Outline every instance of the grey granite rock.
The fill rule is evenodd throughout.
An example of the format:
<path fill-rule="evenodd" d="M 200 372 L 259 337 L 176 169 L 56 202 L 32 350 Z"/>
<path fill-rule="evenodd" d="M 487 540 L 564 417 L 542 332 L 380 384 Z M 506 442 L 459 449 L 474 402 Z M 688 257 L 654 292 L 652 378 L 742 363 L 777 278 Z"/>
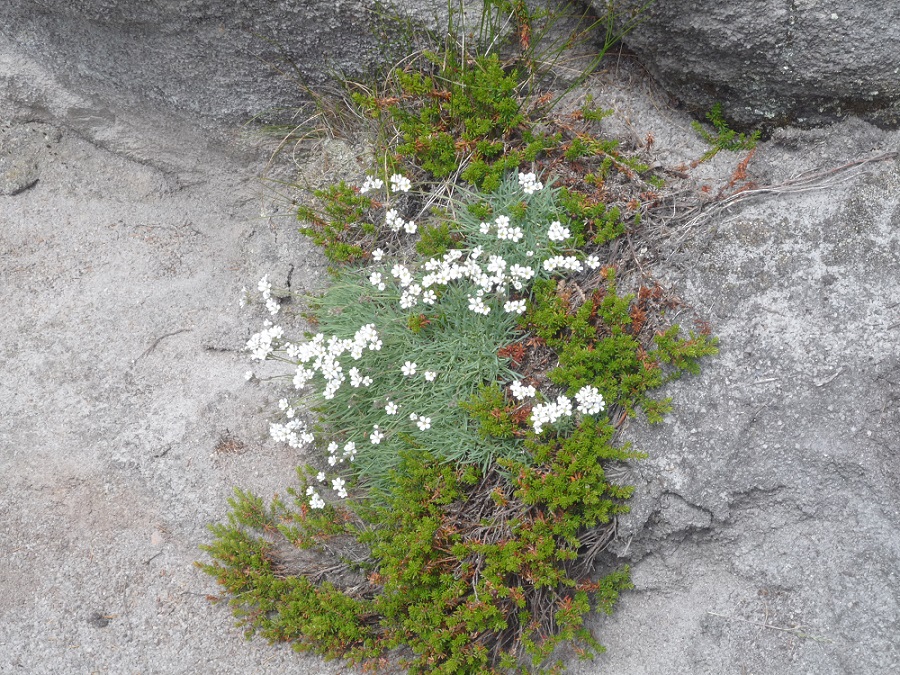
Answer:
<path fill-rule="evenodd" d="M 703 113 L 720 101 L 728 119 L 742 127 L 795 125 L 814 126 L 854 114 L 881 126 L 894 127 L 900 122 L 900 32 L 900 4 L 865 0 L 850 3 L 832 0 L 657 0 L 646 13 L 644 22 L 624 39 L 654 77 L 670 92 L 695 113 Z M 621 11 L 646 4 L 643 0 L 624 0 Z M 606 8 L 607 0 L 592 0 L 595 6 Z"/>
<path fill-rule="evenodd" d="M 379 3 L 363 0 L 301 0 L 222 2 L 215 0 L 159 0 L 153 3 L 122 0 L 8 0 L 0 4 L 0 34 L 84 96 L 106 102 L 84 113 L 104 117 L 103 108 L 117 110 L 124 105 L 162 107 L 222 121 L 238 122 L 285 107 L 296 107 L 303 94 L 303 84 L 321 84 L 332 70 L 356 77 L 399 53 L 412 28 L 435 27 L 447 20 L 445 0 L 403 0 Z"/>

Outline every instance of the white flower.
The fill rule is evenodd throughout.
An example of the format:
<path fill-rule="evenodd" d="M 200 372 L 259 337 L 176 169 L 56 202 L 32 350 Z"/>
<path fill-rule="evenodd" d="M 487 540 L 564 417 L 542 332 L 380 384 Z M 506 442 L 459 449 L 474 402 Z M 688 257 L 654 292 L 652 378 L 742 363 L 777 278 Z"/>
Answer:
<path fill-rule="evenodd" d="M 486 306 L 486 305 L 481 297 L 473 297 L 469 296 L 468 301 L 468 308 L 472 311 L 478 314 L 486 315 L 490 313 L 490 308 Z"/>
<path fill-rule="evenodd" d="M 339 492 L 343 490 L 345 485 L 345 481 L 342 477 L 338 477 L 332 480 L 332 489 Z"/>
<path fill-rule="evenodd" d="M 386 224 L 389 226 L 392 231 L 397 232 L 404 226 L 404 222 L 395 209 L 391 209 L 386 212 L 385 217 Z"/>
<path fill-rule="evenodd" d="M 588 385 L 583 387 L 576 393 L 575 398 L 578 403 L 577 410 L 584 415 L 594 415 L 604 410 L 606 403 L 596 387 Z"/>
<path fill-rule="evenodd" d="M 370 378 L 361 376 L 358 368 L 352 367 L 349 371 L 351 387 L 356 388 L 363 386 L 368 386 L 366 383 L 367 379 L 370 383 L 371 382 Z"/>
<path fill-rule="evenodd" d="M 504 305 L 504 309 L 507 313 L 511 313 L 522 314 L 526 311 L 526 302 L 523 298 L 522 300 L 512 301 L 507 301 Z"/>
<path fill-rule="evenodd" d="M 376 262 L 380 262 L 383 258 L 384 252 L 381 248 L 377 248 L 372 251 L 372 257 Z"/>
<path fill-rule="evenodd" d="M 502 275 L 506 268 L 507 264 L 506 260 L 499 256 L 495 255 L 491 255 L 489 258 L 489 263 L 487 267 L 488 271 L 496 275 Z"/>
<path fill-rule="evenodd" d="M 258 290 L 262 295 L 264 299 L 270 299 L 272 286 L 268 279 L 268 275 L 265 275 L 258 283 Z"/>
<path fill-rule="evenodd" d="M 479 231 L 483 234 L 488 234 L 490 231 L 491 226 L 489 223 L 483 222 L 481 222 L 479 227 Z"/>
<path fill-rule="evenodd" d="M 416 363 L 407 360 L 401 368 L 403 375 L 409 377 L 415 375 L 417 367 Z"/>
<path fill-rule="evenodd" d="M 526 173 L 519 172 L 518 179 L 521 189 L 527 194 L 533 194 L 534 192 L 543 189 L 543 184 L 537 180 L 534 172 Z"/>
<path fill-rule="evenodd" d="M 414 221 L 408 221 L 404 226 L 405 232 L 409 234 L 414 234 L 417 230 L 417 226 Z"/>
<path fill-rule="evenodd" d="M 262 361 L 264 360 L 273 352 L 278 340 L 283 336 L 283 329 L 278 326 L 271 326 L 266 328 L 262 331 L 252 336 L 247 342 L 246 349 L 251 352 L 251 358 Z"/>
<path fill-rule="evenodd" d="M 597 256 L 592 254 L 586 258 L 585 263 L 589 269 L 593 270 L 599 267 L 602 264 Z"/>
<path fill-rule="evenodd" d="M 431 419 L 428 417 L 420 417 L 417 422 L 417 425 L 420 430 L 423 431 L 430 429 L 431 425 Z"/>
<path fill-rule="evenodd" d="M 569 238 L 570 234 L 569 228 L 564 227 L 558 220 L 551 223 L 548 232 L 548 240 L 560 242 Z"/>
<path fill-rule="evenodd" d="M 525 280 L 533 278 L 535 273 L 533 269 L 529 267 L 516 264 L 513 264 L 509 270 L 509 274 L 514 278 Z"/>
<path fill-rule="evenodd" d="M 530 258 L 534 256 L 534 251 L 530 250 L 528 251 L 526 251 L 525 255 Z"/>
<path fill-rule="evenodd" d="M 423 293 L 422 298 L 422 302 L 428 305 L 432 305 L 436 303 L 437 297 L 435 291 L 431 290 L 428 290 Z"/>
<path fill-rule="evenodd" d="M 280 306 L 279 302 L 273 297 L 269 297 L 266 301 L 266 307 L 269 312 L 273 316 L 279 312 Z"/>
<path fill-rule="evenodd" d="M 397 414 L 399 407 L 395 402 L 388 401 L 385 406 L 385 413 L 388 415 L 393 415 Z"/>
<path fill-rule="evenodd" d="M 390 177 L 391 191 L 394 192 L 408 192 L 411 187 L 411 183 L 408 178 L 400 174 L 395 174 Z"/>
<path fill-rule="evenodd" d="M 477 246 L 470 252 L 470 258 L 476 260 L 481 256 L 483 252 L 483 248 L 481 246 Z"/>
<path fill-rule="evenodd" d="M 244 379 L 247 381 L 251 380 L 253 378 L 254 374 L 252 370 L 247 370 L 244 375 Z"/>
<path fill-rule="evenodd" d="M 364 194 L 373 189 L 380 189 L 384 184 L 382 180 L 378 178 L 374 178 L 368 175 L 363 185 L 360 189 L 360 193 Z"/>
<path fill-rule="evenodd" d="M 564 256 L 557 255 L 543 261 L 543 266 L 546 271 L 551 272 L 555 271 L 557 269 L 564 269 L 572 271 L 581 271 L 583 267 L 582 263 L 574 256 Z"/>
<path fill-rule="evenodd" d="M 572 416 L 572 407 L 570 399 L 564 396 L 560 395 L 555 403 L 551 402 L 536 405 L 532 410 L 531 419 L 535 433 L 541 433 L 544 424 L 553 424 L 562 417 Z"/>
<path fill-rule="evenodd" d="M 377 424 L 373 426 L 373 430 L 370 436 L 370 440 L 371 444 L 376 445 L 380 444 L 381 440 L 384 438 L 384 434 L 380 430 Z"/>
<path fill-rule="evenodd" d="M 383 275 L 379 272 L 373 272 L 369 277 L 369 281 L 372 286 L 379 288 L 379 290 L 385 290 L 385 285 L 383 282 Z"/>
<path fill-rule="evenodd" d="M 437 377 L 437 373 L 433 371 L 425 371 L 424 374 L 425 379 L 429 382 L 433 382 L 436 378 Z"/>
<path fill-rule="evenodd" d="M 328 457 L 328 462 L 330 466 L 334 466 L 337 463 L 338 459 L 335 455 L 332 455 Z"/>
<path fill-rule="evenodd" d="M 325 505 L 325 502 L 317 492 L 313 492 L 313 493 L 310 499 L 310 507 L 313 509 L 323 509 Z"/>
<path fill-rule="evenodd" d="M 316 477 L 317 481 L 321 483 L 325 481 L 326 479 L 326 475 L 324 472 L 320 471 L 317 475 Z"/>
<path fill-rule="evenodd" d="M 410 413 L 409 418 L 411 421 L 415 421 L 418 419 L 418 415 L 417 414 L 413 412 L 414 413 Z"/>
<path fill-rule="evenodd" d="M 534 387 L 530 385 L 523 385 L 522 382 L 517 380 L 510 384 L 510 393 L 518 400 L 523 400 L 527 398 L 532 398 L 536 395 L 536 391 Z"/>

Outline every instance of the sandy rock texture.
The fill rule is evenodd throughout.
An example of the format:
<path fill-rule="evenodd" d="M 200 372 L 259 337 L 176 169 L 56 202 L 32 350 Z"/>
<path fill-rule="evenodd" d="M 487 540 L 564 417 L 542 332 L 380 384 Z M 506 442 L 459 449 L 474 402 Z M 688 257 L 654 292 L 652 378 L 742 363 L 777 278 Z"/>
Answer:
<path fill-rule="evenodd" d="M 705 362 L 700 378 L 687 377 L 666 388 L 676 407 L 660 426 L 632 424 L 622 437 L 650 456 L 621 475 L 637 487 L 630 514 L 620 520 L 616 554 L 632 564 L 636 591 L 625 596 L 616 614 L 595 624 L 608 652 L 598 663 L 572 671 L 584 673 L 892 673 L 900 667 L 900 593 L 900 476 L 896 460 L 900 442 L 900 136 L 852 117 L 842 123 L 816 130 L 781 129 L 759 147 L 747 167 L 749 181 L 771 188 L 697 222 L 641 253 L 649 270 L 693 305 L 721 339 L 721 355 Z M 636 128 L 654 131 L 658 155 L 669 167 L 702 151 L 683 116 L 652 103 L 658 96 L 634 79 L 626 91 L 613 84 L 593 93 L 617 108 L 614 124 L 623 132 Z M 690 172 L 715 195 L 747 153 L 722 153 Z"/>
<path fill-rule="evenodd" d="M 643 23 L 624 39 L 656 79 L 694 112 L 702 115 L 719 101 L 728 119 L 744 127 L 798 125 L 807 127 L 835 121 L 850 113 L 877 124 L 896 128 L 900 118 L 900 56 L 894 46 L 900 39 L 900 5 L 870 0 L 849 3 L 838 0 L 658 0 L 650 4 L 640 0 L 627 0 L 615 4 L 623 14 L 649 4 Z M 607 0 L 592 0 L 599 12 L 606 9 Z"/>

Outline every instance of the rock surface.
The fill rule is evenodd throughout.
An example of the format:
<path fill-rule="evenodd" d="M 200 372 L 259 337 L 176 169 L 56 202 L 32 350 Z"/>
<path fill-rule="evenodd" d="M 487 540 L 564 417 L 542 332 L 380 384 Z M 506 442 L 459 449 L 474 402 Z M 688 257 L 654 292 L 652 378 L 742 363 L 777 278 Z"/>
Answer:
<path fill-rule="evenodd" d="M 895 47 L 900 41 L 900 5 L 869 0 L 848 3 L 837 0 L 658 0 L 651 5 L 642 24 L 624 39 L 628 47 L 635 52 L 654 77 L 693 112 L 702 116 L 718 101 L 730 121 L 743 127 L 772 127 L 793 124 L 807 127 L 835 121 L 853 113 L 879 125 L 896 127 L 900 121 L 900 53 Z M 626 0 L 616 5 L 623 11 L 647 5 L 641 0 Z M 601 11 L 607 6 L 606 0 L 592 0 Z"/>
<path fill-rule="evenodd" d="M 239 124 L 255 116 L 284 117 L 275 111 L 296 108 L 305 85 L 321 85 L 331 70 L 357 76 L 396 54 L 412 27 L 434 27 L 447 19 L 445 0 L 400 0 L 378 4 L 362 0 L 307 0 L 222 2 L 218 0 L 164 0 L 150 3 L 127 0 L 6 0 L 0 4 L 0 33 L 92 102 L 93 114 L 108 118 L 126 108 L 150 105 Z"/>

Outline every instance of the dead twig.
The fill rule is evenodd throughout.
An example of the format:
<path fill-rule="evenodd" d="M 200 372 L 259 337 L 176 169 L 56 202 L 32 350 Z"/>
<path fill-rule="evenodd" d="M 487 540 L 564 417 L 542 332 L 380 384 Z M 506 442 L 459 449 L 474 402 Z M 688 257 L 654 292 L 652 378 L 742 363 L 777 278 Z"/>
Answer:
<path fill-rule="evenodd" d="M 769 624 L 767 620 L 763 622 L 754 621 L 711 611 L 708 611 L 707 614 L 725 619 L 727 621 L 736 621 L 759 627 L 787 633 L 800 638 L 813 640 L 819 642 L 830 643 L 832 640 L 823 636 L 814 635 L 802 632 L 803 626 L 786 627 Z"/>

